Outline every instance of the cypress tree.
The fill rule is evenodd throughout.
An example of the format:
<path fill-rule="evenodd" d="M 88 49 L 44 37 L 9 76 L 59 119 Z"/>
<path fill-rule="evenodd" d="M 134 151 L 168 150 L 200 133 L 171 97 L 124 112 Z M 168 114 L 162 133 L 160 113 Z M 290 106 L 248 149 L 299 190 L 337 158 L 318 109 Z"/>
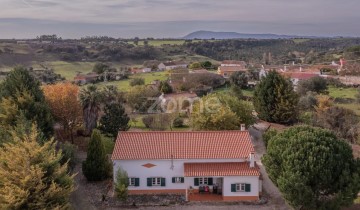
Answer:
<path fill-rule="evenodd" d="M 85 161 L 83 162 L 82 166 L 82 170 L 84 175 L 87 179 L 89 181 L 100 181 L 104 180 L 110 176 L 111 165 L 109 160 L 105 151 L 105 149 L 100 133 L 98 130 L 93 130 L 89 144 L 87 153 L 87 157 Z"/>
<path fill-rule="evenodd" d="M 286 79 L 279 74 L 275 71 L 270 71 L 266 77 L 264 77 L 256 87 L 254 94 L 254 106 L 257 113 L 260 119 L 270 122 L 286 124 L 291 124 L 297 121 L 298 113 L 298 102 L 299 98 L 294 89 L 290 80 Z"/>

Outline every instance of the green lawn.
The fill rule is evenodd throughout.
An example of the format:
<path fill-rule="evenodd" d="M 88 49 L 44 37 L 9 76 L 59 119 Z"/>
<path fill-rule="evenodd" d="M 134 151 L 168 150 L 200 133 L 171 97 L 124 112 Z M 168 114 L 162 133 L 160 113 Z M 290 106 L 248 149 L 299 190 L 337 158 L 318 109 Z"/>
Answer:
<path fill-rule="evenodd" d="M 45 63 L 45 65 L 51 68 L 53 68 L 55 73 L 60 74 L 64 77 L 66 78 L 66 80 L 72 81 L 73 79 L 77 73 L 78 72 L 84 73 L 85 74 L 91 72 L 95 63 L 96 62 L 72 62 L 56 61 L 52 61 L 54 62 L 49 62 Z"/>
<path fill-rule="evenodd" d="M 345 88 L 329 87 L 329 95 L 334 98 L 350 98 L 354 99 L 356 98 L 357 90 L 356 88 Z"/>
<path fill-rule="evenodd" d="M 145 84 L 150 84 L 152 81 L 157 80 L 166 80 L 168 77 L 168 72 L 152 72 L 150 73 L 143 73 L 132 75 L 126 80 L 117 81 L 105 82 L 107 83 L 101 82 L 96 84 L 97 86 L 101 88 L 106 86 L 109 85 L 113 85 L 117 87 L 118 87 L 119 90 L 123 91 L 127 91 L 130 87 L 129 82 L 130 84 L 131 79 L 136 78 L 144 78 L 145 82 Z"/>
<path fill-rule="evenodd" d="M 215 88 L 214 93 L 223 93 L 225 94 L 230 92 L 230 87 L 224 87 L 216 89 Z M 243 95 L 249 97 L 253 97 L 254 93 L 254 89 L 243 89 L 242 91 Z"/>

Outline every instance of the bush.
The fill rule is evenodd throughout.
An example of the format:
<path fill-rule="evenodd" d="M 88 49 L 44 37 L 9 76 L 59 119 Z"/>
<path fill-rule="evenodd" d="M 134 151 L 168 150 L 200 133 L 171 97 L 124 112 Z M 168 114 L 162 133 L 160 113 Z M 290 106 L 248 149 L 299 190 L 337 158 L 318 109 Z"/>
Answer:
<path fill-rule="evenodd" d="M 90 140 L 86 159 L 83 163 L 82 166 L 82 170 L 84 175 L 87 179 L 89 181 L 101 181 L 106 179 L 111 176 L 111 164 L 107 156 L 103 142 L 99 131 L 94 129 Z"/>
<path fill-rule="evenodd" d="M 75 168 L 77 160 L 75 155 L 77 148 L 76 146 L 68 142 L 67 142 L 60 145 L 60 149 L 62 150 L 62 158 L 60 162 L 62 164 L 66 164 L 64 163 L 68 162 L 68 165 L 69 171 L 73 171 L 74 167 Z"/>
<path fill-rule="evenodd" d="M 173 123 L 173 127 L 178 128 L 185 126 L 184 125 L 184 120 L 182 118 L 178 117 L 174 119 Z"/>
<path fill-rule="evenodd" d="M 130 81 L 130 86 L 134 86 L 143 85 L 145 84 L 145 80 L 142 78 L 135 78 Z"/>
<path fill-rule="evenodd" d="M 128 197 L 128 184 L 129 186 L 128 175 L 126 171 L 125 171 L 121 168 L 119 168 L 116 175 L 115 191 L 116 195 L 117 198 L 123 201 L 126 201 Z"/>
<path fill-rule="evenodd" d="M 272 128 L 268 130 L 263 134 L 263 139 L 266 149 L 267 147 L 267 146 L 269 143 L 271 139 L 272 138 L 278 134 L 277 130 L 276 130 Z"/>
<path fill-rule="evenodd" d="M 298 105 L 300 110 L 314 110 L 318 103 L 318 101 L 314 93 L 310 92 L 307 92 L 307 94 L 303 96 L 300 97 Z"/>

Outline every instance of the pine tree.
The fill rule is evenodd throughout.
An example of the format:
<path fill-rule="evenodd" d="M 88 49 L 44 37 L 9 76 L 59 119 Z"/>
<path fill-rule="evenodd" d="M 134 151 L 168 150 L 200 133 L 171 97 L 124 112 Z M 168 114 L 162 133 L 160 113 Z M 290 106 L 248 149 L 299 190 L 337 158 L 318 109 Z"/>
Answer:
<path fill-rule="evenodd" d="M 266 121 L 278 123 L 289 124 L 296 122 L 298 115 L 298 109 L 297 107 L 299 98 L 293 88 L 291 81 L 283 77 L 275 71 L 270 71 L 266 77 L 264 77 L 256 87 L 254 94 L 254 105 L 255 109 L 258 114 L 259 118 Z"/>
<path fill-rule="evenodd" d="M 98 130 L 93 130 L 91 138 L 89 143 L 86 160 L 83 162 L 82 166 L 82 170 L 84 175 L 87 179 L 89 181 L 99 181 L 104 180 L 110 176 L 111 169 L 111 165 L 109 160 L 105 151 L 105 149 L 100 133 Z"/>
<path fill-rule="evenodd" d="M 0 149 L 0 209 L 68 209 L 70 206 L 69 201 L 69 197 L 74 188 L 74 178 L 67 173 L 68 164 L 61 165 L 60 162 L 62 155 L 60 152 L 56 152 L 55 143 L 52 139 L 41 145 L 37 142 L 39 134 L 33 125 L 32 132 L 28 135 L 19 136 L 13 132 L 13 139 L 12 143 L 5 143 Z"/>
<path fill-rule="evenodd" d="M 22 111 L 27 119 L 35 122 L 42 133 L 48 138 L 52 135 L 53 131 L 53 121 L 50 110 L 46 102 L 45 103 L 45 98 L 40 86 L 40 82 L 30 75 L 29 71 L 22 67 L 17 67 L 8 74 L 5 80 L 1 83 L 0 88 L 0 100 L 2 101 L 6 99 L 11 101 L 16 107 L 17 105 L 18 110 Z"/>
<path fill-rule="evenodd" d="M 126 113 L 124 107 L 119 103 L 110 103 L 105 106 L 104 110 L 104 114 L 100 120 L 100 124 L 99 129 L 104 133 L 108 134 L 113 137 L 115 138 L 117 135 L 119 131 L 125 131 L 129 129 L 131 127 L 127 124 L 130 120 L 130 119 Z"/>

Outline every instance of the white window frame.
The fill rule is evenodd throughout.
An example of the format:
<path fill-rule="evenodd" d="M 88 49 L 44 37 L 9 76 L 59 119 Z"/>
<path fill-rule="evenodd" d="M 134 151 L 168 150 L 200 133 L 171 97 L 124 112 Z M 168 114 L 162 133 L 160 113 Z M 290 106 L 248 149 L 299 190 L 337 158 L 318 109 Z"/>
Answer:
<path fill-rule="evenodd" d="M 175 178 L 175 182 L 173 183 L 182 183 L 182 177 L 173 177 Z"/>
<path fill-rule="evenodd" d="M 208 177 L 200 177 L 199 180 L 199 185 L 208 185 Z"/>
<path fill-rule="evenodd" d="M 129 186 L 135 186 L 136 181 L 136 177 L 129 177 L 128 180 Z"/>
<path fill-rule="evenodd" d="M 161 186 L 161 177 L 153 177 L 152 180 L 152 186 Z"/>
<path fill-rule="evenodd" d="M 245 192 L 245 188 L 246 184 L 244 183 L 237 183 L 236 186 L 236 192 Z"/>

